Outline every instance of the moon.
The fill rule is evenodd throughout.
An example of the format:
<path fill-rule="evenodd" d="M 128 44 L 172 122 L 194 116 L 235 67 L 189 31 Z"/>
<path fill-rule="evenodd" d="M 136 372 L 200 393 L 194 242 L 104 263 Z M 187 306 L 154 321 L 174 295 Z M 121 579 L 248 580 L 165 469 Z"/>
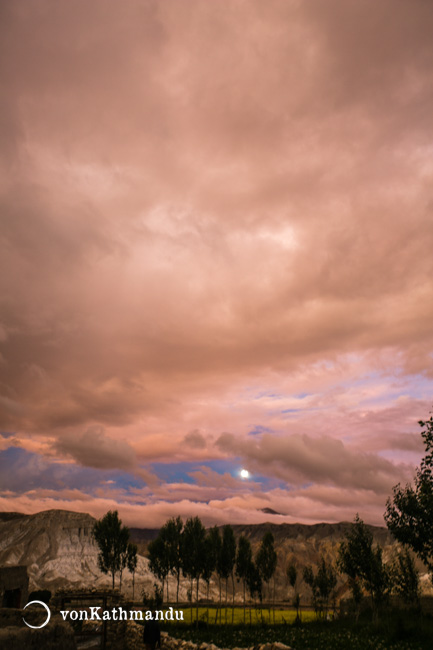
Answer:
<path fill-rule="evenodd" d="M 240 472 L 240 474 L 241 478 L 246 479 L 248 479 L 250 475 L 249 471 L 245 469 L 241 469 Z"/>

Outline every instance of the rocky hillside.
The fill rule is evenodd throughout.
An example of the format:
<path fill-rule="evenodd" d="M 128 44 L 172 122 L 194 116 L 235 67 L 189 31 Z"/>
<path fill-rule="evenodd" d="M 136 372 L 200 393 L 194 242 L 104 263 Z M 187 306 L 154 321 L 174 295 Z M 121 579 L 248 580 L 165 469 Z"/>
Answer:
<path fill-rule="evenodd" d="M 27 564 L 31 589 L 49 588 L 52 592 L 61 587 L 100 587 L 111 586 L 110 577 L 101 573 L 97 564 L 97 548 L 93 540 L 91 532 L 95 519 L 88 514 L 57 510 L 51 510 L 32 515 L 20 515 L 16 513 L 0 513 L 0 565 Z M 345 522 L 336 524 L 321 523 L 316 525 L 286 524 L 233 525 L 236 537 L 242 534 L 249 538 L 255 554 L 267 529 L 273 533 L 278 557 L 279 567 L 276 573 L 276 599 L 284 600 L 291 597 L 284 570 L 291 561 L 295 562 L 301 570 L 307 564 L 316 565 L 323 554 L 327 560 L 336 562 L 339 546 L 350 524 Z M 139 596 L 144 588 L 149 594 L 153 589 L 154 576 L 150 573 L 147 560 L 144 556 L 148 544 L 158 533 L 155 529 L 131 528 L 131 539 L 138 544 L 140 553 L 135 578 L 135 596 Z M 396 543 L 385 528 L 371 527 L 375 541 L 381 544 L 384 549 L 384 560 L 390 559 L 396 548 Z M 130 595 L 132 588 L 132 576 L 125 570 L 123 581 L 123 591 Z M 304 602 L 309 599 L 309 589 L 301 582 L 300 589 Z M 180 591 L 181 600 L 187 600 L 187 586 L 185 580 Z M 217 597 L 218 585 L 212 581 L 210 588 L 210 596 Z M 175 581 L 173 577 L 169 583 L 170 595 L 175 595 Z M 345 593 L 344 580 L 339 581 L 339 596 Z M 425 574 L 422 581 L 429 591 L 428 578 Z M 206 597 L 206 586 L 202 584 L 201 597 Z"/>
<path fill-rule="evenodd" d="M 61 587 L 72 587 L 93 586 L 97 587 L 110 586 L 110 577 L 101 573 L 97 563 L 97 555 L 98 551 L 91 534 L 95 519 L 88 514 L 57 510 L 50 510 L 27 516 L 11 517 L 9 512 L 6 517 L 0 519 L 0 565 L 27 565 L 31 590 L 47 588 L 53 591 Z M 147 560 L 143 557 L 139 557 L 135 581 L 137 586 L 136 593 L 143 588 L 151 590 L 154 579 L 148 568 Z M 131 578 L 127 571 L 124 579 L 125 591 L 130 591 Z"/>

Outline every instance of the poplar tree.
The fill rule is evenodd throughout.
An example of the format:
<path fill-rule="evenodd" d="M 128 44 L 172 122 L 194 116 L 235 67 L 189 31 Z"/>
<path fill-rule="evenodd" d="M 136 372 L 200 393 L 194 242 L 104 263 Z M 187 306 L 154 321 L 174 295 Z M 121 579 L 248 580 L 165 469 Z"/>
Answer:
<path fill-rule="evenodd" d="M 258 596 L 261 604 L 262 600 L 262 578 L 259 570 L 255 562 L 253 560 L 249 565 L 246 578 L 246 582 L 248 591 L 252 601 L 257 596 Z M 250 625 L 251 623 L 251 608 L 250 606 Z"/>
<path fill-rule="evenodd" d="M 218 528 L 216 526 L 207 532 L 204 542 L 205 542 L 205 546 L 204 561 L 202 575 L 203 580 L 207 583 L 207 598 L 209 598 L 209 589 L 211 576 L 216 569 L 220 544 L 220 540 Z"/>
<path fill-rule="evenodd" d="M 328 564 L 322 555 L 318 568 L 317 574 L 315 576 L 311 566 L 307 566 L 304 568 L 303 577 L 306 584 L 311 588 L 313 595 L 313 602 L 316 611 L 319 610 L 326 618 L 330 597 L 337 584 L 337 575 L 335 569 L 330 563 Z"/>
<path fill-rule="evenodd" d="M 182 564 L 182 533 L 183 523 L 181 517 L 172 518 L 167 521 L 161 529 L 159 534 L 165 546 L 165 552 L 167 555 L 167 560 L 169 567 L 169 573 L 175 576 L 177 585 L 176 590 L 176 603 L 178 601 L 180 577 Z M 167 601 L 169 600 L 168 583 L 168 578 L 167 581 Z"/>
<path fill-rule="evenodd" d="M 419 572 L 416 567 L 414 558 L 408 549 L 403 549 L 394 559 L 391 571 L 392 571 L 393 589 L 397 595 L 401 597 L 406 604 L 419 609 L 420 583 L 420 579 Z"/>
<path fill-rule="evenodd" d="M 218 573 L 221 578 L 225 579 L 226 585 L 226 595 L 225 604 L 226 610 L 225 615 L 225 619 L 227 622 L 227 607 L 228 585 L 228 580 L 230 576 L 232 577 L 233 589 L 233 608 L 234 606 L 234 570 L 236 558 L 236 542 L 233 529 L 230 525 L 225 525 L 223 529 L 221 551 L 219 561 Z M 233 620 L 234 610 L 232 610 L 232 618 Z"/>
<path fill-rule="evenodd" d="M 244 617 L 244 622 L 245 624 L 246 612 L 246 583 L 252 560 L 252 550 L 250 541 L 243 535 L 241 535 L 238 541 L 236 560 L 236 577 L 243 582 L 243 595 Z"/>
<path fill-rule="evenodd" d="M 106 515 L 99 520 L 95 522 L 92 531 L 93 536 L 99 549 L 98 558 L 98 565 L 101 571 L 106 574 L 111 574 L 112 580 L 112 589 L 114 590 L 116 572 L 121 572 L 123 560 L 126 554 L 129 538 L 129 529 L 123 525 L 118 515 L 118 511 L 109 511 Z"/>
<path fill-rule="evenodd" d="M 351 585 L 355 586 L 359 582 L 371 596 L 373 611 L 373 618 L 377 619 L 379 609 L 387 597 L 390 589 L 390 574 L 388 568 L 383 564 L 382 555 L 382 549 L 379 545 L 373 546 L 373 535 L 357 514 L 354 521 L 346 535 L 346 539 L 340 544 L 338 564 L 341 570 L 348 575 Z"/>
<path fill-rule="evenodd" d="M 205 554 L 206 550 L 205 541 L 206 531 L 199 517 L 187 519 L 185 524 L 182 536 L 182 568 L 184 575 L 190 578 L 191 584 L 191 600 L 192 598 L 193 579 L 196 581 L 196 619 L 198 623 L 198 608 L 199 586 L 200 578 L 203 572 L 205 565 Z M 192 599 L 191 601 L 191 610 L 192 608 Z"/>
<path fill-rule="evenodd" d="M 148 544 L 147 555 L 149 562 L 149 567 L 152 573 L 161 581 L 162 591 L 162 597 L 164 594 L 164 586 L 170 570 L 170 560 L 167 546 L 161 535 L 160 535 Z"/>
<path fill-rule="evenodd" d="M 134 600 L 135 588 L 135 574 L 137 566 L 138 560 L 137 553 L 138 549 L 136 544 L 129 543 L 127 549 L 127 567 L 131 574 L 132 573 L 133 580 L 132 595 L 132 600 Z"/>
<path fill-rule="evenodd" d="M 256 563 L 263 581 L 267 583 L 268 587 L 268 599 L 269 601 L 270 582 L 275 573 L 277 564 L 277 555 L 274 546 L 274 538 L 272 533 L 269 531 L 264 534 L 257 556 Z"/>
<path fill-rule="evenodd" d="M 286 573 L 289 583 L 293 590 L 293 606 L 296 607 L 296 617 L 295 622 L 298 623 L 300 622 L 299 607 L 300 609 L 300 596 L 298 591 L 296 587 L 297 586 L 298 572 L 295 564 L 292 563 L 287 566 Z"/>
<path fill-rule="evenodd" d="M 219 587 L 219 603 L 216 609 L 215 623 L 217 623 L 218 618 L 218 614 L 220 614 L 220 622 L 221 620 L 221 576 L 220 572 L 221 566 L 221 556 L 222 542 L 219 527 L 215 526 L 209 530 L 208 535 L 209 542 L 211 550 L 213 556 L 214 568 L 218 577 Z"/>

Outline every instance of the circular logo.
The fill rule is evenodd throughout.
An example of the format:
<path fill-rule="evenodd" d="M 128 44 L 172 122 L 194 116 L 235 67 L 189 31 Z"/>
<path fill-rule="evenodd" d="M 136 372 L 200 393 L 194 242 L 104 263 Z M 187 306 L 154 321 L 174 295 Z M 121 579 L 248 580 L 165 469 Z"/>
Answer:
<path fill-rule="evenodd" d="M 40 605 L 46 609 L 47 613 L 47 617 L 45 621 L 41 625 L 37 626 L 31 625 L 25 621 L 24 616 L 23 619 L 24 623 L 30 628 L 35 629 L 39 629 L 47 625 L 50 620 L 51 616 L 51 612 L 49 608 L 46 603 L 43 602 L 38 600 L 34 600 L 27 603 L 23 609 L 26 609 L 29 605 L 36 604 Z"/>

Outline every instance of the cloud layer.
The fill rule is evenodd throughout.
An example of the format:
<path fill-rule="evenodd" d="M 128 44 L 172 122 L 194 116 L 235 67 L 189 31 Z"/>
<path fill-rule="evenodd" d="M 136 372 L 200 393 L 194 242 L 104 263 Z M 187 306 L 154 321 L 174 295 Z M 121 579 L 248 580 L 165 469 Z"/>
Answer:
<path fill-rule="evenodd" d="M 430 410 L 433 379 L 433 264 L 432 127 L 433 7 L 424 0 L 345 1 L 230 0 L 226 2 L 128 0 L 124 2 L 31 0 L 24 5 L 4 2 L 1 8 L 0 73 L 4 99 L 0 123 L 1 210 L 0 253 L 0 424 L 2 451 L 17 446 L 57 474 L 70 465 L 93 473 L 94 482 L 82 493 L 96 513 L 103 507 L 108 472 L 125 474 L 121 492 L 108 497 L 135 518 L 133 489 L 148 489 L 140 498 L 157 524 L 173 508 L 171 496 L 177 492 L 187 514 L 204 513 L 208 521 L 230 518 L 255 521 L 261 507 L 271 507 L 295 519 L 346 518 L 364 502 L 366 517 L 379 524 L 387 493 L 396 482 L 410 478 L 422 452 L 416 422 Z M 43 471 L 32 495 L 12 482 L 4 508 L 34 510 L 57 501 L 51 481 Z M 184 463 L 186 471 L 168 479 L 160 467 Z M 240 481 L 237 471 L 244 465 L 256 476 L 252 482 Z M 226 485 L 223 500 L 214 497 Z"/>

